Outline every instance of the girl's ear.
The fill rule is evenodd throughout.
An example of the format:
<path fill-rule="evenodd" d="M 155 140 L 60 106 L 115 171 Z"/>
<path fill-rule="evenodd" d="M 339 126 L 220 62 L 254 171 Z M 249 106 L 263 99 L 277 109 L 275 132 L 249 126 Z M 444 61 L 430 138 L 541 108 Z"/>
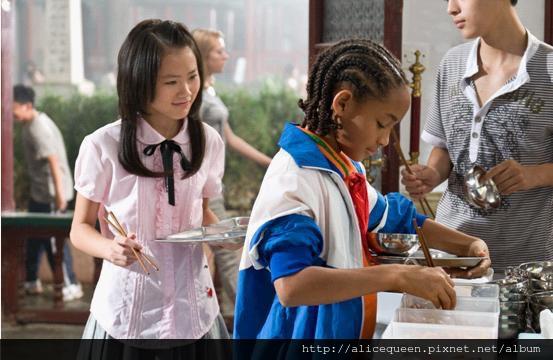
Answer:
<path fill-rule="evenodd" d="M 336 93 L 333 99 L 331 107 L 334 115 L 343 116 L 350 106 L 353 99 L 353 95 L 351 91 L 347 89 L 343 89 Z"/>

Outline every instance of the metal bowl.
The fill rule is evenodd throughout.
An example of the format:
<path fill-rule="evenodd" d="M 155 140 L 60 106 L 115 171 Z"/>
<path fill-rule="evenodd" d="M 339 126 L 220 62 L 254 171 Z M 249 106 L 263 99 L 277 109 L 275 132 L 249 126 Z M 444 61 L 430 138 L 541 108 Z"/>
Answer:
<path fill-rule="evenodd" d="M 500 302 L 523 301 L 526 301 L 528 296 L 527 294 L 510 292 L 506 292 L 504 293 L 500 293 L 498 297 Z"/>
<path fill-rule="evenodd" d="M 531 301 L 529 301 L 529 312 L 527 313 L 527 317 L 529 321 L 531 327 L 534 331 L 539 332 L 540 332 L 540 315 L 541 311 L 547 309 L 547 306 L 537 304 Z"/>
<path fill-rule="evenodd" d="M 501 339 L 516 339 L 519 333 L 524 331 L 526 327 L 526 324 L 522 325 L 521 323 L 517 321 L 512 321 L 514 322 L 508 321 L 510 322 L 500 322 L 498 328 L 498 337 Z"/>
<path fill-rule="evenodd" d="M 537 317 L 533 316 L 530 319 L 530 326 L 536 333 L 540 333 L 541 329 L 540 330 L 540 326 L 539 313 Z"/>
<path fill-rule="evenodd" d="M 509 315 L 518 314 L 524 315 L 526 313 L 527 307 L 528 306 L 526 301 L 508 301 L 506 302 L 500 302 L 500 310 L 501 314 Z"/>
<path fill-rule="evenodd" d="M 526 273 L 522 271 L 519 267 L 520 266 L 506 266 L 504 272 L 505 278 L 510 279 L 524 279 L 527 277 Z"/>
<path fill-rule="evenodd" d="M 539 261 L 537 262 L 529 262 L 519 265 L 520 272 L 524 274 L 527 277 L 531 279 L 535 279 L 543 281 L 553 281 L 553 261 Z"/>
<path fill-rule="evenodd" d="M 553 291 L 543 291 L 545 292 L 540 292 L 532 294 L 529 297 L 529 301 L 536 304 L 540 305 L 545 306 L 550 309 L 553 309 Z"/>
<path fill-rule="evenodd" d="M 410 250 L 412 250 L 418 243 L 418 239 L 417 235 L 411 234 L 385 233 L 378 233 L 376 239 L 377 237 L 377 244 L 380 248 L 381 253 L 397 255 L 409 255 Z"/>
<path fill-rule="evenodd" d="M 530 280 L 529 278 L 530 284 L 530 290 L 535 293 L 538 292 L 550 291 L 553 290 L 553 280 L 549 281 L 545 281 L 531 278 Z"/>
<path fill-rule="evenodd" d="M 521 328 L 525 328 L 527 324 L 527 317 L 525 316 L 521 316 L 517 314 L 501 314 L 500 312 L 499 319 L 499 323 L 517 323 Z"/>
<path fill-rule="evenodd" d="M 500 302 L 504 302 L 523 301 L 527 301 L 528 299 L 528 294 L 524 293 L 517 293 L 511 292 L 513 293 L 501 293 L 498 297 Z"/>
<path fill-rule="evenodd" d="M 527 295 L 528 291 L 528 280 L 522 280 L 514 278 L 508 278 L 495 281 L 493 283 L 499 286 L 499 297 L 500 301 L 519 301 L 526 300 Z"/>
<path fill-rule="evenodd" d="M 526 279 L 508 278 L 496 280 L 491 283 L 498 285 L 500 293 L 503 292 L 522 293 L 526 293 L 528 285 L 528 281 Z"/>
<path fill-rule="evenodd" d="M 539 315 L 539 313 L 543 310 L 548 309 L 550 308 L 546 305 L 540 304 L 531 300 L 528 302 L 530 311 L 533 315 Z"/>
<path fill-rule="evenodd" d="M 465 176 L 465 188 L 467 193 L 468 201 L 475 206 L 484 209 L 499 208 L 501 201 L 501 197 L 498 189 L 494 181 L 490 179 L 481 183 L 480 178 L 487 172 L 481 166 L 476 165 L 470 169 Z"/>

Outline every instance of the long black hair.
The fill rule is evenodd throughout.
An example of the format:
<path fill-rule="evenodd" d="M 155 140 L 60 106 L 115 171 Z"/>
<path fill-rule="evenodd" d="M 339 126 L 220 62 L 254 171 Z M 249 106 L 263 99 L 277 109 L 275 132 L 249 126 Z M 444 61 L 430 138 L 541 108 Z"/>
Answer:
<path fill-rule="evenodd" d="M 318 56 L 310 72 L 307 85 L 307 100 L 299 100 L 298 104 L 305 114 L 302 126 L 324 137 L 338 126 L 332 118 L 332 111 L 331 106 L 334 94 L 341 86 L 348 84 L 352 89 L 354 99 L 358 101 L 369 98 L 376 99 L 385 97 L 390 90 L 408 84 L 407 80 L 399 62 L 391 53 L 382 46 L 369 40 L 359 39 L 351 39 L 338 42 L 325 50 Z"/>
<path fill-rule="evenodd" d="M 120 162 L 127 171 L 136 175 L 150 177 L 159 177 L 168 175 L 162 172 L 155 172 L 145 167 L 140 159 L 136 142 L 137 123 L 139 118 L 146 113 L 147 106 L 154 100 L 158 73 L 164 55 L 168 49 L 189 47 L 195 55 L 201 85 L 204 81 L 203 67 L 201 55 L 191 34 L 184 25 L 173 21 L 164 21 L 157 19 L 148 19 L 140 22 L 130 31 L 122 45 L 118 55 L 117 89 L 119 100 L 119 110 L 122 121 L 118 157 Z M 205 152 L 205 136 L 203 126 L 198 114 L 202 99 L 200 90 L 189 110 L 187 128 L 191 143 L 191 168 L 183 177 L 188 177 L 197 172 L 202 163 Z"/>

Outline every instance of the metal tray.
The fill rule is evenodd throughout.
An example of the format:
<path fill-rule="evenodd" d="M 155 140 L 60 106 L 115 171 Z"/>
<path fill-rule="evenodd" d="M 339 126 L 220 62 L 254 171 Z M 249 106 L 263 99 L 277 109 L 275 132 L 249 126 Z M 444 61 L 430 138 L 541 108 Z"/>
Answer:
<path fill-rule="evenodd" d="M 156 242 L 171 243 L 190 243 L 188 244 L 203 243 L 216 244 L 225 243 L 236 244 L 243 243 L 246 233 L 249 221 L 249 217 L 236 217 L 221 221 L 221 222 L 207 226 L 204 226 L 179 233 L 170 235 L 163 239 L 156 239 Z"/>
<path fill-rule="evenodd" d="M 486 257 L 461 257 L 441 251 L 440 251 L 431 248 L 430 252 L 435 266 L 445 267 L 450 268 L 473 267 L 479 264 L 483 260 L 488 258 Z M 421 265 L 426 265 L 426 260 L 422 252 L 418 251 L 411 256 L 406 260 L 409 262 Z"/>

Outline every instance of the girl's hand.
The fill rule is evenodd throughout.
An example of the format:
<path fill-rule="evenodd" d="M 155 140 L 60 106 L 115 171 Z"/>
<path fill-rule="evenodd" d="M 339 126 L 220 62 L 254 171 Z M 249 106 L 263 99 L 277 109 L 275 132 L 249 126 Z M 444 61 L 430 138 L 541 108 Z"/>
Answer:
<path fill-rule="evenodd" d="M 114 264 L 122 267 L 126 267 L 134 263 L 137 259 L 132 252 L 131 247 L 138 251 L 142 250 L 142 246 L 136 241 L 136 233 L 129 233 L 127 238 L 120 235 L 117 235 L 111 243 L 108 250 L 108 254 L 106 257 L 106 259 Z"/>
<path fill-rule="evenodd" d="M 450 277 L 469 278 L 478 278 L 486 275 L 491 265 L 491 262 L 488 248 L 486 244 L 483 240 L 479 239 L 476 241 L 472 242 L 467 253 L 464 255 L 470 257 L 486 257 L 486 259 L 482 260 L 479 264 L 474 267 L 467 269 L 451 268 L 446 271 L 452 276 Z"/>
<path fill-rule="evenodd" d="M 436 187 L 440 182 L 440 175 L 436 169 L 423 165 L 417 164 L 410 167 L 414 174 L 410 174 L 404 167 L 401 172 L 402 179 L 401 180 L 410 196 L 414 199 L 420 199 L 422 198 Z"/>
<path fill-rule="evenodd" d="M 411 265 L 404 265 L 402 270 L 398 275 L 399 287 L 399 291 L 408 293 L 420 297 L 424 298 L 432 302 L 436 308 L 447 309 L 454 309 L 456 305 L 456 293 L 454 289 L 454 284 L 449 275 L 441 267 L 427 267 Z"/>

